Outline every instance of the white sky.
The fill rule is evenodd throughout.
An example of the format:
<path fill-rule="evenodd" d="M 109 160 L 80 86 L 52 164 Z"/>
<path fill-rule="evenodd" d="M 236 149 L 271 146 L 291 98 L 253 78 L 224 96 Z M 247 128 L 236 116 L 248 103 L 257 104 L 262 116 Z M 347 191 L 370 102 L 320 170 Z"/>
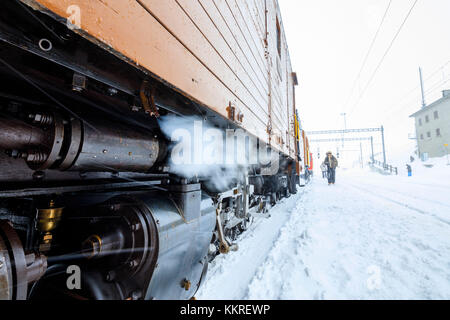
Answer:
<path fill-rule="evenodd" d="M 389 0 L 279 0 L 286 34 L 293 66 L 298 75 L 297 102 L 305 130 L 340 129 L 344 128 L 344 120 L 340 113 L 347 112 L 347 128 L 378 127 L 383 124 L 386 129 L 386 138 L 388 158 L 394 158 L 410 149 L 414 142 L 408 139 L 408 134 L 414 134 L 413 121 L 407 116 L 420 109 L 421 103 L 419 84 L 418 67 L 422 67 L 425 80 L 426 99 L 429 103 L 441 97 L 441 90 L 450 88 L 450 0 L 420 0 L 405 25 L 369 88 L 359 104 L 355 103 L 412 5 L 415 0 L 393 0 L 390 10 L 359 81 L 348 104 L 346 104 L 356 77 L 388 4 Z M 336 144 L 319 146 L 323 152 L 327 148 L 336 151 Z M 359 150 L 359 144 L 349 143 L 350 150 L 357 146 Z M 313 150 L 315 153 L 318 146 L 314 145 Z M 429 78 L 437 70 L 435 74 Z"/>

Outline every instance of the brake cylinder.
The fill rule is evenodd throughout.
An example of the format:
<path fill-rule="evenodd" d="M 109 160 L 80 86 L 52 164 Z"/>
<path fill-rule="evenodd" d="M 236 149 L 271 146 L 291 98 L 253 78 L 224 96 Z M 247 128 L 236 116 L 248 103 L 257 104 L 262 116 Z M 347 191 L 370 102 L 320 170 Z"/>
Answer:
<path fill-rule="evenodd" d="M 0 148 L 7 150 L 12 157 L 24 159 L 29 167 L 34 170 L 57 169 L 55 170 L 109 172 L 149 172 L 154 165 L 165 157 L 165 143 L 149 131 L 145 131 L 138 128 L 100 119 L 91 119 L 87 122 L 74 118 L 66 119 L 56 113 L 49 116 L 44 115 L 40 117 L 51 120 L 31 124 L 21 120 L 4 116 L 0 116 Z"/>

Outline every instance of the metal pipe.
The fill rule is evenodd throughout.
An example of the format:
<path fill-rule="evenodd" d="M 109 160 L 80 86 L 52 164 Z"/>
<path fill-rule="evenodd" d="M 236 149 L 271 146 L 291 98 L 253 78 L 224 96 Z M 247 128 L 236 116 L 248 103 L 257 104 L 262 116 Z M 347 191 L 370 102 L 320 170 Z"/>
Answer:
<path fill-rule="evenodd" d="M 84 126 L 84 135 L 83 140 L 80 146 L 76 148 L 79 152 L 77 158 L 72 167 L 67 170 L 71 171 L 106 171 L 129 172 L 147 172 L 163 157 L 165 152 L 163 142 L 157 137 L 149 133 L 139 131 L 134 128 L 100 120 L 91 120 L 95 125 L 95 130 L 87 126 Z"/>
<path fill-rule="evenodd" d="M 372 135 L 370 139 L 371 143 L 371 151 L 372 155 L 371 160 L 372 158 L 372 165 L 374 162 L 374 148 L 373 141 L 373 137 Z"/>
<path fill-rule="evenodd" d="M 62 116 L 58 116 L 54 119 L 60 119 L 51 122 L 52 130 L 44 130 L 20 120 L 4 115 L 0 115 L 0 149 L 20 151 L 16 155 L 22 157 L 33 170 L 44 170 L 50 168 L 60 170 L 79 171 L 114 172 L 149 172 L 154 165 L 161 162 L 166 157 L 167 147 L 163 140 L 150 132 L 146 132 L 130 126 L 100 119 L 92 119 L 95 129 L 85 125 L 85 121 L 79 121 L 75 119 L 67 120 L 64 126 Z M 51 124 L 45 119 L 40 119 L 42 124 Z"/>
<path fill-rule="evenodd" d="M 45 132 L 41 129 L 33 126 L 22 121 L 2 115 L 0 119 L 0 148 L 7 150 L 26 150 L 32 146 L 38 146 L 44 144 L 46 140 L 46 136 Z"/>

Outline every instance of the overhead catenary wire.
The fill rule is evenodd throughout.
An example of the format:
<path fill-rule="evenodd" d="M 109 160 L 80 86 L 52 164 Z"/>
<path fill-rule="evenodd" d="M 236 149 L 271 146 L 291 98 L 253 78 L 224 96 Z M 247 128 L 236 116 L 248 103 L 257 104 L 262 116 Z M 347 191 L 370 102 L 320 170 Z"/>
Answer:
<path fill-rule="evenodd" d="M 402 108 L 407 106 L 420 99 L 420 93 L 418 93 L 414 96 L 413 96 L 406 100 L 405 99 L 401 99 L 399 103 L 394 104 L 388 109 L 389 113 L 387 114 L 391 114 L 393 112 L 397 111 Z M 448 79 L 443 79 L 438 82 L 434 84 L 430 87 L 424 92 L 425 96 L 427 96 L 432 93 L 435 93 L 437 89 L 445 84 L 450 81 L 450 78 L 446 78 Z M 406 101 L 405 103 L 401 103 L 402 101 Z"/>
<path fill-rule="evenodd" d="M 428 95 L 431 91 L 435 91 L 435 89 L 445 84 L 449 81 L 450 78 L 444 78 L 433 84 L 428 88 L 425 91 L 425 95 Z M 416 96 L 412 97 L 415 99 L 420 95 L 419 88 L 420 90 L 420 85 L 417 85 L 417 86 L 406 94 L 400 99 L 398 101 L 400 102 L 405 100 L 405 98 L 409 96 L 416 91 Z M 425 81 L 429 80 L 435 76 L 438 72 L 443 70 L 450 62 L 450 60 L 441 66 L 429 76 L 425 79 Z M 398 105 L 401 103 L 397 103 L 394 105 Z M 412 100 L 411 97 L 408 101 Z"/>
<path fill-rule="evenodd" d="M 425 81 L 429 80 L 435 76 L 441 71 L 448 65 L 450 64 L 450 60 L 448 60 L 448 61 L 435 70 L 428 76 L 423 80 Z M 420 89 L 420 85 L 416 85 L 415 87 L 411 89 L 398 100 L 398 101 L 402 102 L 401 101 L 405 100 L 405 98 L 414 93 L 419 89 Z M 398 103 L 395 104 L 398 105 Z"/>
<path fill-rule="evenodd" d="M 402 22 L 395 34 L 388 47 L 384 53 L 378 64 L 361 93 L 358 98 L 356 102 L 353 106 L 349 113 L 353 113 L 353 112 L 359 104 L 372 83 L 374 79 L 382 65 L 385 59 L 391 50 L 395 42 L 403 29 L 403 28 L 411 15 L 419 0 L 415 0 Z"/>
<path fill-rule="evenodd" d="M 354 91 L 358 83 L 362 73 L 364 70 L 368 61 L 368 59 L 373 49 L 377 39 L 383 26 L 387 16 L 393 0 L 389 0 L 389 2 L 386 8 L 382 18 L 375 34 L 372 40 L 368 50 L 363 60 L 363 62 L 356 77 L 354 81 L 349 95 L 344 106 L 343 110 L 345 111 L 348 105 L 349 104 Z"/>
<path fill-rule="evenodd" d="M 417 100 L 420 94 L 419 90 L 421 85 L 417 85 L 409 90 L 399 98 L 396 102 L 392 104 L 387 108 L 383 109 L 382 112 L 387 112 L 383 114 L 385 118 L 386 118 L 394 114 L 402 109 L 407 106 L 413 103 L 413 101 Z M 429 80 L 434 77 L 441 71 L 450 64 L 450 60 L 449 60 L 443 64 L 436 69 L 429 75 L 423 80 L 425 81 Z M 425 95 L 431 94 L 431 91 L 435 92 L 436 87 L 443 85 L 450 81 L 450 77 L 449 79 L 443 79 L 436 83 L 432 85 L 425 91 Z M 415 93 L 417 95 L 410 96 Z"/>
<path fill-rule="evenodd" d="M 390 117 L 395 114 L 404 110 L 404 108 L 408 106 L 413 104 L 412 99 L 409 99 L 407 103 L 402 104 L 386 113 L 384 116 L 387 119 L 392 118 L 390 119 L 395 121 L 398 119 L 394 118 Z M 450 78 L 446 78 L 448 79 L 443 80 L 438 83 L 437 83 L 432 87 L 428 89 L 425 93 L 426 97 L 432 94 L 436 93 L 441 90 L 440 89 L 439 87 L 445 84 L 450 82 Z M 420 97 L 414 97 L 415 100 L 419 101 Z M 415 104 L 417 110 L 419 104 L 417 104 L 419 103 Z M 408 112 L 411 112 L 416 111 L 412 109 Z"/>
<path fill-rule="evenodd" d="M 430 88 L 425 91 L 425 95 L 427 95 L 431 93 L 431 92 L 435 92 L 437 88 L 438 89 L 445 84 L 449 81 L 450 81 L 450 78 L 446 78 L 448 79 L 443 79 L 436 83 Z"/>
<path fill-rule="evenodd" d="M 432 78 L 445 68 L 450 62 L 450 60 L 444 64 L 442 65 L 426 78 L 425 77 L 424 81 L 430 80 Z M 419 89 L 420 89 L 420 85 L 418 85 L 413 89 L 411 91 L 408 95 Z M 446 80 L 442 80 L 440 81 L 444 81 Z"/>

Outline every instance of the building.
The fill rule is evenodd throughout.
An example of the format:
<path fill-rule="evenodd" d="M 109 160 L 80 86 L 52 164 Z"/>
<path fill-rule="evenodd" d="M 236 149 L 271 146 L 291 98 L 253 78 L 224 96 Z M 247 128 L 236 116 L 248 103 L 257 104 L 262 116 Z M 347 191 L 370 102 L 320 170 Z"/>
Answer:
<path fill-rule="evenodd" d="M 430 157 L 441 157 L 447 155 L 449 150 L 450 138 L 450 90 L 444 90 L 442 98 L 424 107 L 419 111 L 411 115 L 410 117 L 415 119 L 416 135 L 418 143 L 418 151 L 420 155 L 426 154 Z"/>

